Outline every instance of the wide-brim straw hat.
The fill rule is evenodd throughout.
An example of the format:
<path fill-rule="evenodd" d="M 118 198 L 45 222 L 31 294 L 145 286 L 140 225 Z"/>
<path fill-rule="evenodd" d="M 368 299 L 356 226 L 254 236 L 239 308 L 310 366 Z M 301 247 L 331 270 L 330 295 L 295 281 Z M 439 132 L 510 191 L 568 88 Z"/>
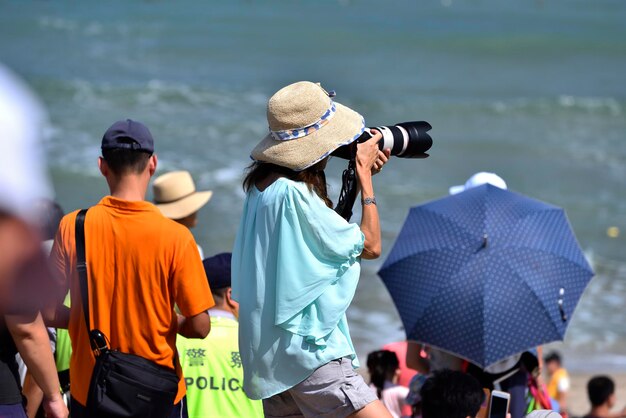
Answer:
<path fill-rule="evenodd" d="M 197 191 L 190 173 L 186 171 L 174 171 L 162 175 L 155 179 L 153 183 L 153 192 L 155 204 L 164 216 L 171 219 L 182 219 L 196 212 L 206 204 L 210 199 L 212 195 L 213 191 Z"/>
<path fill-rule="evenodd" d="M 355 141 L 363 132 L 365 127 L 363 117 L 355 111 L 332 100 L 334 94 L 326 92 L 318 83 L 303 81 L 283 87 L 268 100 L 267 115 L 270 133 L 252 150 L 251 157 L 257 161 L 271 163 L 297 171 L 303 170 L 315 164 L 331 154 L 337 148 Z"/>

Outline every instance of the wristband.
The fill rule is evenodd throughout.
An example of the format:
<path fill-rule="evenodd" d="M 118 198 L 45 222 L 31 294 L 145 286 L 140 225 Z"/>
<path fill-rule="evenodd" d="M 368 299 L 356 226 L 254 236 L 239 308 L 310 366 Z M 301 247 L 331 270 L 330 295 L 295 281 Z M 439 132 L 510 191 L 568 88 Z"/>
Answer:
<path fill-rule="evenodd" d="M 371 197 L 367 197 L 363 199 L 362 200 L 362 204 L 366 206 L 369 205 L 376 205 L 376 200 L 375 196 Z"/>

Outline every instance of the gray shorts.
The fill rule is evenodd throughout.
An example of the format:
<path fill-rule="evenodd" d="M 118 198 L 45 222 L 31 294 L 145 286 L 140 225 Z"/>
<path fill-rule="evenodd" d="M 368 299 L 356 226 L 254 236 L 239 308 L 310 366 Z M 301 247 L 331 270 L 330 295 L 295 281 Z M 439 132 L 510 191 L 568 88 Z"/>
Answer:
<path fill-rule="evenodd" d="M 264 413 L 266 418 L 297 418 L 301 417 L 338 418 L 345 418 L 363 408 L 370 403 L 378 399 L 373 390 L 366 384 L 361 376 L 355 372 L 349 358 L 342 358 L 331 361 L 315 370 L 311 376 L 288 390 L 263 400 Z"/>

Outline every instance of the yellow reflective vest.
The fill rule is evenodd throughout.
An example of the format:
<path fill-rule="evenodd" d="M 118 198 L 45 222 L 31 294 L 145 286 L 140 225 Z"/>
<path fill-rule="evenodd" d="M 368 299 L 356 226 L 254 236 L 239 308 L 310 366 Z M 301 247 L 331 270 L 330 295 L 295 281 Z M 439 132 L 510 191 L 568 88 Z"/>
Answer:
<path fill-rule="evenodd" d="M 238 345 L 238 323 L 230 313 L 218 310 L 211 310 L 211 332 L 205 339 L 187 339 L 179 335 L 177 337 L 177 347 L 187 388 L 187 402 L 189 418 L 248 418 L 263 417 L 262 401 L 251 401 L 243 391 L 243 370 Z"/>
<path fill-rule="evenodd" d="M 70 337 L 67 329 L 56 329 L 57 335 L 55 354 L 55 359 L 56 367 L 58 372 L 64 371 L 69 369 L 70 360 L 72 351 Z M 65 298 L 64 303 L 65 307 L 70 307 L 70 294 L 68 293 Z"/>

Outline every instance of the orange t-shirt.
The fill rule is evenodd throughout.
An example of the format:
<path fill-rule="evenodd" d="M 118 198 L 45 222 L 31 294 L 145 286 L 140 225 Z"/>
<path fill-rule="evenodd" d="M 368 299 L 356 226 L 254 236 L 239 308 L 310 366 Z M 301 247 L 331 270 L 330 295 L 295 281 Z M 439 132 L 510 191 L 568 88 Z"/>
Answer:
<path fill-rule="evenodd" d="M 183 398 L 186 389 L 179 362 L 175 360 L 176 346 L 177 316 L 174 310 L 175 302 L 184 317 L 195 316 L 215 305 L 193 236 L 187 228 L 163 216 L 153 204 L 143 201 L 126 201 L 107 196 L 87 212 L 85 224 L 85 242 L 88 273 L 91 327 L 101 330 L 109 339 L 111 348 L 141 356 L 167 367 L 175 367 L 181 378 L 176 402 Z M 83 313 L 80 286 L 76 269 L 75 228 L 76 211 L 63 218 L 53 246 L 51 261 L 59 280 L 59 295 L 70 289 L 72 303 L 69 326 L 73 352 L 70 362 L 70 375 L 73 397 L 84 406 L 87 402 L 88 390 L 95 359 L 91 350 Z"/>

